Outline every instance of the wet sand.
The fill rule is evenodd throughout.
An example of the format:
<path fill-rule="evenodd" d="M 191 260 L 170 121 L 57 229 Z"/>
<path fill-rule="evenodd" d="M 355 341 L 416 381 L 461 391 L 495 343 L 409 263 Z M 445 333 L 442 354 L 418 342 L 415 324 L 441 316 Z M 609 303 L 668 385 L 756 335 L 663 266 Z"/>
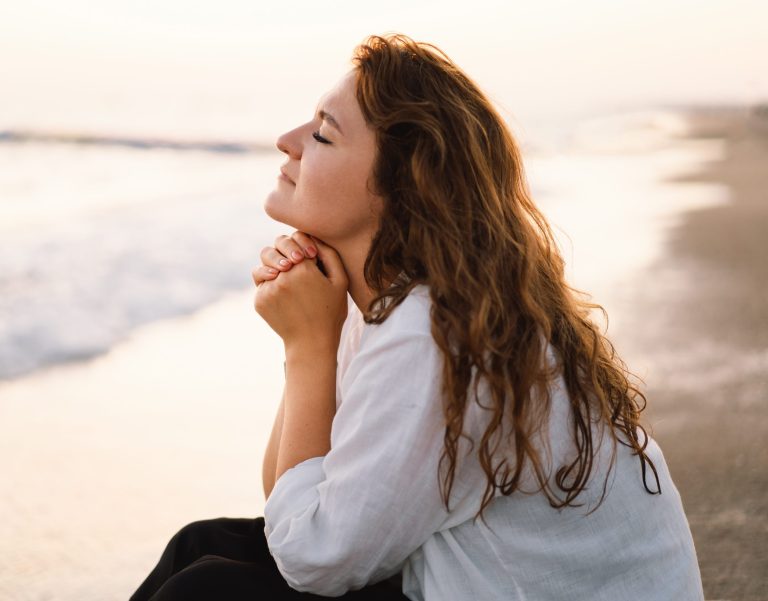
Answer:
<path fill-rule="evenodd" d="M 253 315 L 251 290 L 230 296 L 194 315 L 148 325 L 106 355 L 87 363 L 57 367 L 14 382 L 0 383 L 0 454 L 6 458 L 0 486 L 0 554 L 9 559 L 0 566 L 0 598 L 31 599 L 112 599 L 126 598 L 156 561 L 167 540 L 183 523 L 208 517 L 259 515 L 264 507 L 259 467 L 283 381 L 279 339 Z M 765 161 L 765 135 L 756 137 L 739 114 L 696 115 L 697 135 L 716 139 L 749 129 L 747 138 L 729 142 L 727 160 L 682 178 L 676 192 L 658 187 L 657 170 L 679 164 L 668 157 L 647 163 L 638 171 L 624 169 L 645 159 L 639 156 L 619 159 L 604 154 L 562 158 L 580 177 L 574 180 L 559 170 L 549 172 L 564 185 L 562 202 L 579 208 L 576 214 L 560 213 L 561 225 L 574 239 L 575 260 L 584 283 L 609 310 L 618 350 L 646 378 L 650 407 L 646 417 L 663 448 L 683 498 L 695 537 L 708 599 L 767 599 L 766 558 L 766 454 L 768 374 L 765 255 L 765 176 L 758 171 Z M 656 205 L 624 219 L 623 211 L 637 211 L 643 201 L 669 206 L 661 222 L 680 224 L 665 232 L 669 242 L 661 258 L 637 277 L 634 270 L 657 255 Z M 729 204 L 713 202 L 699 181 L 730 187 L 737 192 Z M 606 213 L 604 204 L 588 204 L 589 199 L 612 201 L 623 186 L 623 210 Z M 590 209 L 604 217 L 581 232 L 577 218 Z M 641 254 L 610 254 L 622 242 Z M 680 208 L 707 204 L 712 208 L 692 211 L 678 219 Z"/>
<path fill-rule="evenodd" d="M 205 518 L 258 516 L 264 505 L 260 465 L 284 382 L 281 341 L 253 311 L 251 290 L 230 294 L 197 313 L 150 324 L 135 330 L 125 342 L 90 362 L 57 366 L 18 380 L 0 383 L 0 558 L 0 599 L 17 601 L 97 601 L 127 599 L 157 561 L 168 539 L 185 523 Z"/>
<path fill-rule="evenodd" d="M 768 110 L 713 108 L 690 111 L 692 129 L 688 135 L 699 138 L 720 137 L 726 140 L 724 160 L 705 165 L 701 171 L 676 177 L 673 181 L 719 183 L 728 186 L 730 201 L 723 205 L 689 211 L 679 225 L 670 230 L 664 258 L 656 262 L 638 283 L 632 328 L 624 329 L 621 336 L 636 357 L 645 357 L 656 370 L 646 378 L 649 405 L 647 419 L 666 457 L 684 503 L 694 537 L 707 599 L 751 600 L 768 599 Z"/>

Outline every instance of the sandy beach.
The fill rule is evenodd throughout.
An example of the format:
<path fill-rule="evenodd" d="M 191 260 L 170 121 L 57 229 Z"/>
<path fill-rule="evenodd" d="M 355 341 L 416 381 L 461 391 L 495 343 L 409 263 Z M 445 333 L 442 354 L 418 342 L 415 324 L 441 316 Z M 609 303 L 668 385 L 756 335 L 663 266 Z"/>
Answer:
<path fill-rule="evenodd" d="M 645 419 L 665 453 L 691 523 L 708 600 L 768 600 L 768 450 L 764 442 L 768 437 L 768 224 L 768 120 L 741 108 L 688 111 L 688 136 L 647 151 L 615 156 L 602 149 L 547 159 L 552 192 L 546 213 L 571 236 L 575 271 L 584 286 L 610 311 L 610 336 L 631 368 L 645 380 L 649 406 Z M 194 313 L 142 326 L 107 353 L 89 361 L 55 366 L 16 380 L 0 382 L 0 456 L 4 457 L 0 493 L 0 584 L 0 599 L 125 599 L 139 583 L 175 531 L 188 522 L 203 518 L 256 516 L 262 513 L 261 459 L 282 386 L 282 347 L 278 338 L 252 311 L 252 291 L 244 288 Z M 660 183 L 658 178 L 693 160 L 675 158 L 678 146 L 692 149 L 725 139 L 723 158 Z"/>
<path fill-rule="evenodd" d="M 719 183 L 729 187 L 729 203 L 688 212 L 681 223 L 670 231 L 664 257 L 649 268 L 637 286 L 635 307 L 629 311 L 635 326 L 623 329 L 622 343 L 656 367 L 647 377 L 649 406 L 647 417 L 666 457 L 683 500 L 695 541 L 707 599 L 751 600 L 768 599 L 768 373 L 768 113 L 746 109 L 711 108 L 691 111 L 691 137 L 726 139 L 724 159 L 707 165 L 700 171 L 679 176 L 672 181 Z"/>
<path fill-rule="evenodd" d="M 168 539 L 183 525 L 200 518 L 260 516 L 264 502 L 261 479 L 261 460 L 282 390 L 282 342 L 252 310 L 252 291 L 232 294 L 196 313 L 143 326 L 110 352 L 90 361 L 50 368 L 32 376 L 0 384 L 0 455 L 3 459 L 0 490 L 0 600 L 126 600 L 158 558 Z"/>

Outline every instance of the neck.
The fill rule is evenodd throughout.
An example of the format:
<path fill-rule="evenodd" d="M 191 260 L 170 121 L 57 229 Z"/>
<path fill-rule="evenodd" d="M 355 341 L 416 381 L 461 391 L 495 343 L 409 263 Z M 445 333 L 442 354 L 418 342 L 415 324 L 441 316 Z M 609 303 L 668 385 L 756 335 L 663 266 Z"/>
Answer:
<path fill-rule="evenodd" d="M 352 298 L 352 300 L 363 313 L 367 311 L 369 306 L 375 295 L 374 291 L 370 289 L 365 281 L 365 277 L 363 271 L 367 254 L 367 248 L 364 253 L 357 249 L 345 249 L 346 251 L 338 249 L 341 260 L 347 273 L 349 280 L 349 294 Z"/>
<path fill-rule="evenodd" d="M 347 245 L 343 243 L 334 247 L 338 252 L 344 266 L 349 282 L 348 287 L 348 291 L 353 301 L 361 312 L 365 312 L 375 295 L 365 282 L 363 270 L 368 250 L 368 246 L 357 244 L 351 244 Z"/>

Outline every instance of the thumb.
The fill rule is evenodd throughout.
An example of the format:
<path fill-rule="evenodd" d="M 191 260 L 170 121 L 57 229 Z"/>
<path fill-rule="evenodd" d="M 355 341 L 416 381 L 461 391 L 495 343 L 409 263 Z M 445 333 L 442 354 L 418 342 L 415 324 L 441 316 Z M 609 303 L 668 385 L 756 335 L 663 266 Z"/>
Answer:
<path fill-rule="evenodd" d="M 321 261 L 327 277 L 332 284 L 347 287 L 348 283 L 348 277 L 346 271 L 339 255 L 335 249 L 316 238 L 312 237 L 317 247 L 318 251 L 317 259 Z"/>

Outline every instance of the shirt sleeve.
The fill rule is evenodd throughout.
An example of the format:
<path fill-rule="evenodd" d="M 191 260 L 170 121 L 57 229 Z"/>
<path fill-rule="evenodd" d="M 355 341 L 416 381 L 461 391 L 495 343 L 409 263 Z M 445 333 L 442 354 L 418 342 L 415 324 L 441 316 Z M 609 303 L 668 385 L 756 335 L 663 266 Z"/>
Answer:
<path fill-rule="evenodd" d="M 309 459 L 286 471 L 278 480 L 265 506 L 265 529 L 269 548 L 284 579 L 296 590 L 334 597 L 390 576 L 400 570 L 406 558 L 424 544 L 433 533 L 475 514 L 483 491 L 457 480 L 451 498 L 451 514 L 446 513 L 439 491 L 438 463 L 443 446 L 444 426 L 441 397 L 442 375 L 442 355 L 429 333 L 382 327 L 395 318 L 395 311 L 383 325 L 375 327 L 350 364 L 342 382 L 343 400 L 333 422 L 330 451 L 326 456 Z"/>

